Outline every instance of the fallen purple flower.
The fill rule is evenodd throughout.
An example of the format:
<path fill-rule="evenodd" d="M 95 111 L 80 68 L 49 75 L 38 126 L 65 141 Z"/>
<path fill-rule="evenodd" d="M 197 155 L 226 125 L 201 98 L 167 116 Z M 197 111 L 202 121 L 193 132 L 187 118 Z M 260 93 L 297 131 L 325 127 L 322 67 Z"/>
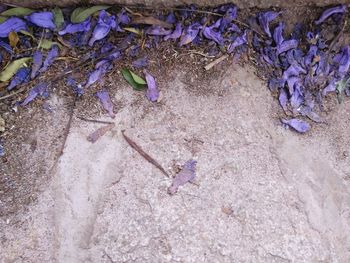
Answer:
<path fill-rule="evenodd" d="M 48 28 L 54 30 L 56 27 L 53 21 L 54 19 L 53 13 L 51 12 L 34 12 L 27 16 L 25 16 L 26 19 L 37 26 L 44 28 Z"/>
<path fill-rule="evenodd" d="M 340 60 L 339 71 L 342 74 L 344 74 L 348 72 L 350 65 L 350 48 L 349 46 L 345 46 L 347 47 L 343 48 L 343 54 Z"/>
<path fill-rule="evenodd" d="M 298 76 L 302 73 L 305 74 L 307 73 L 305 69 L 302 68 L 299 64 L 295 63 L 295 64 L 290 65 L 287 70 L 283 72 L 283 79 L 287 80 L 288 79 L 292 76 Z"/>
<path fill-rule="evenodd" d="M 236 25 L 237 24 L 231 23 L 229 27 L 227 29 L 228 32 L 232 32 L 241 33 L 241 29 Z"/>
<path fill-rule="evenodd" d="M 122 9 L 117 15 L 118 24 L 119 23 L 126 25 L 130 23 L 131 21 L 131 20 L 127 13 L 125 9 Z"/>
<path fill-rule="evenodd" d="M 275 29 L 273 35 L 274 40 L 277 46 L 281 45 L 282 44 L 284 40 L 283 35 L 284 25 L 281 21 L 278 26 Z"/>
<path fill-rule="evenodd" d="M 176 18 L 174 12 L 170 12 L 166 18 L 165 22 L 169 23 L 170 24 L 175 24 L 176 22 Z"/>
<path fill-rule="evenodd" d="M 247 43 L 247 37 L 246 39 L 247 34 L 247 31 L 245 31 L 242 36 L 239 36 L 229 45 L 227 53 L 232 53 L 236 47 L 240 46 Z"/>
<path fill-rule="evenodd" d="M 277 46 L 277 55 L 281 54 L 288 51 L 292 49 L 294 49 L 298 47 L 298 41 L 294 39 L 290 39 L 292 40 L 287 40 L 282 42 L 281 44 Z"/>
<path fill-rule="evenodd" d="M 140 68 L 149 66 L 148 65 L 148 61 L 147 57 L 144 57 L 140 58 L 132 62 L 132 65 L 136 68 Z"/>
<path fill-rule="evenodd" d="M 288 87 L 289 91 L 289 95 L 292 96 L 294 92 L 294 90 L 295 84 L 299 82 L 300 81 L 299 77 L 291 76 L 293 77 L 289 77 L 287 80 Z"/>
<path fill-rule="evenodd" d="M 315 24 L 318 25 L 322 23 L 327 19 L 334 14 L 339 13 L 345 13 L 347 9 L 346 5 L 341 5 L 339 6 L 335 6 L 337 7 L 330 8 L 325 11 L 324 11 L 319 19 L 315 21 Z"/>
<path fill-rule="evenodd" d="M 41 72 L 41 73 L 44 72 L 49 68 L 47 67 L 51 66 L 55 59 L 59 54 L 58 46 L 56 45 L 54 45 L 49 52 L 43 64 L 43 67 L 38 71 Z"/>
<path fill-rule="evenodd" d="M 162 36 L 170 35 L 172 32 L 172 30 L 168 29 L 166 29 L 158 25 L 154 25 L 156 26 L 152 26 L 148 28 L 145 32 L 147 35 Z"/>
<path fill-rule="evenodd" d="M 157 87 L 155 81 L 154 77 L 151 75 L 146 71 L 144 71 L 147 84 L 147 89 L 146 96 L 150 101 L 155 102 L 159 97 L 159 92 Z"/>
<path fill-rule="evenodd" d="M 261 27 L 266 34 L 270 37 L 271 37 L 271 31 L 270 33 L 269 23 L 275 19 L 277 18 L 277 16 L 281 13 L 277 12 L 269 11 L 268 12 L 260 13 L 258 16 L 258 20 Z"/>
<path fill-rule="evenodd" d="M 27 67 L 21 67 L 16 73 L 7 88 L 8 92 L 9 91 L 16 87 L 16 86 L 21 84 L 24 83 L 28 82 L 29 80 L 30 69 Z"/>
<path fill-rule="evenodd" d="M 47 97 L 48 95 L 48 84 L 46 83 L 40 83 L 35 86 L 35 87 L 30 90 L 28 95 L 25 100 L 21 103 L 21 106 L 25 106 L 35 99 L 38 96 Z"/>
<path fill-rule="evenodd" d="M 69 24 L 62 30 L 58 32 L 59 35 L 72 34 L 79 32 L 86 32 L 90 30 L 91 29 L 91 25 L 90 18 L 87 18 L 86 20 L 81 23 L 73 24 Z"/>
<path fill-rule="evenodd" d="M 224 39 L 221 33 L 221 32 L 216 31 L 215 32 L 214 27 L 204 27 L 202 32 L 203 32 L 204 37 L 208 38 L 207 39 L 215 41 L 218 45 L 222 46 L 224 43 Z"/>
<path fill-rule="evenodd" d="M 3 38 L 8 37 L 8 36 L 10 32 L 18 32 L 22 30 L 26 31 L 27 29 L 26 23 L 21 19 L 16 17 L 12 17 L 0 24 L 0 38 Z"/>
<path fill-rule="evenodd" d="M 33 79 L 37 76 L 40 69 L 42 65 L 43 61 L 43 56 L 41 52 L 42 51 L 36 50 L 33 55 L 33 61 L 31 75 L 31 79 Z"/>
<path fill-rule="evenodd" d="M 164 37 L 164 39 L 165 41 L 169 39 L 176 39 L 180 38 L 180 37 L 182 33 L 182 28 L 181 23 L 177 23 L 175 28 L 173 32 L 170 34 Z"/>
<path fill-rule="evenodd" d="M 300 133 L 304 133 L 310 130 L 310 125 L 306 122 L 302 120 L 296 119 L 284 120 L 286 119 L 281 119 L 281 122 L 286 125 L 287 125 L 295 130 Z"/>
<path fill-rule="evenodd" d="M 223 17 L 220 22 L 220 32 L 224 32 L 228 25 L 235 19 L 236 19 L 237 15 L 237 8 L 235 7 L 231 7 L 230 6 Z"/>
<path fill-rule="evenodd" d="M 77 96 L 82 96 L 84 93 L 84 91 L 81 84 L 78 84 L 76 80 L 70 76 L 68 76 L 66 80 L 66 85 L 72 88 L 74 92 Z"/>
<path fill-rule="evenodd" d="M 180 186 L 184 185 L 189 182 L 193 182 L 195 178 L 196 174 L 195 172 L 196 168 L 197 161 L 190 159 L 184 165 L 182 169 L 174 178 L 172 184 L 168 189 L 168 193 L 171 195 L 175 194 Z"/>
<path fill-rule="evenodd" d="M 115 16 L 109 16 L 107 12 L 105 10 L 101 10 L 99 14 L 99 17 L 98 22 L 94 29 L 92 38 L 91 38 L 89 42 L 89 46 L 93 46 L 94 42 L 98 40 L 100 40 L 107 36 L 110 31 L 110 30 L 115 28 L 117 24 L 116 23 Z"/>
<path fill-rule="evenodd" d="M 113 111 L 113 105 L 110 98 L 109 93 L 106 91 L 99 91 L 100 92 L 96 92 L 95 96 L 96 95 L 99 99 L 103 107 L 108 113 L 111 118 L 115 118 L 115 115 Z"/>
<path fill-rule="evenodd" d="M 179 45 L 180 46 L 186 45 L 192 42 L 197 36 L 199 32 L 199 30 L 203 27 L 198 23 L 194 23 L 183 30 Z"/>
<path fill-rule="evenodd" d="M 89 87 L 100 79 L 106 73 L 109 68 L 111 64 L 110 61 L 104 60 L 103 63 L 101 63 L 99 64 L 97 69 L 90 73 L 89 76 L 87 83 L 85 84 L 85 88 L 87 88 Z"/>
<path fill-rule="evenodd" d="M 294 114 L 295 114 L 299 111 L 299 107 L 301 106 L 304 101 L 304 99 L 300 91 L 300 86 L 296 85 L 294 89 L 294 91 L 290 99 L 290 104 L 292 108 Z"/>
<path fill-rule="evenodd" d="M 336 80 L 332 80 L 332 82 L 331 80 L 329 84 L 328 82 L 328 84 L 322 91 L 322 95 L 325 96 L 329 93 L 332 92 L 336 91 L 336 86 L 337 82 Z"/>

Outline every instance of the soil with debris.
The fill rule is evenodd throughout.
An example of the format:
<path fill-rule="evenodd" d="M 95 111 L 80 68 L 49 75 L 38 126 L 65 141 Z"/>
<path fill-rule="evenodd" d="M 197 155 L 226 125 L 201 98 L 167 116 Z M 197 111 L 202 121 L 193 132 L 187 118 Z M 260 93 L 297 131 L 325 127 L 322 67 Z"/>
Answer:
<path fill-rule="evenodd" d="M 278 119 L 284 114 L 264 83 L 270 72 L 256 67 L 249 55 L 234 63 L 231 57 L 207 72 L 202 68 L 214 59 L 202 55 L 205 51 L 197 49 L 175 50 L 169 43 L 161 43 L 161 49 L 147 53 L 151 63 L 149 69 L 155 77 L 163 98 L 155 105 L 147 101 L 143 92 L 136 92 L 125 82 L 119 69 L 132 64 L 130 60 L 117 61 L 113 71 L 105 78 L 103 85 L 110 93 L 117 117 L 113 121 L 107 116 L 93 95 L 100 87 L 95 86 L 74 103 L 74 93 L 60 81 L 56 83 L 49 100 L 38 100 L 27 107 L 14 108 L 14 98 L 4 101 L 0 108 L 7 127 L 2 136 L 7 155 L 0 159 L 0 257 L 5 262 L 215 262 L 349 262 L 350 258 L 350 190 L 349 149 L 350 101 L 345 99 L 339 106 L 334 95 L 325 105 L 333 105 L 324 111 L 325 124 L 315 125 L 309 134 L 301 136 L 282 128 Z M 131 149 L 119 134 L 123 128 L 162 164 L 169 173 L 175 174 L 177 167 L 189 158 L 196 157 L 198 164 L 198 185 L 185 186 L 173 197 L 168 196 L 166 189 L 172 182 Z M 79 116 L 92 119 L 101 119 L 116 122 L 116 128 L 109 132 L 93 145 L 86 140 L 87 135 L 101 126 L 80 120 Z M 285 11 L 283 20 L 291 22 L 318 17 L 318 10 L 294 8 Z M 60 61 L 51 68 L 45 77 L 49 77 L 66 68 L 69 61 Z M 76 77 L 86 78 L 81 71 Z M 244 9 L 241 14 L 252 12 Z"/>

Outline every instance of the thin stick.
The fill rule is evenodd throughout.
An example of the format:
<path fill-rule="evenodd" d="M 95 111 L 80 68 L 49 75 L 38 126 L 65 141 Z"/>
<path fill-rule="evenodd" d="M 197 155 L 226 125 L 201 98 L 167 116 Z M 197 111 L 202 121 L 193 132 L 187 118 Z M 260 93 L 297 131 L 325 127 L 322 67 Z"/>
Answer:
<path fill-rule="evenodd" d="M 77 116 L 77 118 L 82 120 L 85 121 L 94 123 L 105 124 L 114 124 L 113 122 L 105 121 L 90 119 L 80 116 Z"/>
<path fill-rule="evenodd" d="M 159 169 L 162 173 L 168 177 L 170 177 L 169 175 L 161 165 L 153 158 L 148 154 L 139 146 L 131 139 L 129 137 L 125 135 L 125 130 L 122 130 L 122 134 L 124 138 L 130 146 L 134 149 L 143 157 L 150 163 L 152 164 Z"/>
<path fill-rule="evenodd" d="M 226 54 L 222 56 L 208 64 L 203 68 L 206 68 L 204 69 L 208 71 L 209 70 L 216 65 L 220 63 L 224 60 L 228 58 L 230 56 Z"/>

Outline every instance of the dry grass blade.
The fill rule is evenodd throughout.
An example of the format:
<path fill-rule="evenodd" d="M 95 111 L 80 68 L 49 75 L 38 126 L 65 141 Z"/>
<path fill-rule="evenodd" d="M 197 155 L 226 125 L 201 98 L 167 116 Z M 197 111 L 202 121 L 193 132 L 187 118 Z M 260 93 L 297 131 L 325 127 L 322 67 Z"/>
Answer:
<path fill-rule="evenodd" d="M 111 124 L 109 124 L 98 129 L 92 133 L 87 137 L 87 140 L 93 143 L 94 143 L 100 138 L 104 135 L 114 127 L 115 127 L 115 124 L 113 123 Z"/>
<path fill-rule="evenodd" d="M 164 21 L 157 19 L 153 17 L 147 17 L 141 16 L 143 17 L 136 17 L 132 19 L 132 24 L 138 24 L 155 25 L 160 26 L 164 28 L 169 29 L 173 28 L 173 25 Z"/>

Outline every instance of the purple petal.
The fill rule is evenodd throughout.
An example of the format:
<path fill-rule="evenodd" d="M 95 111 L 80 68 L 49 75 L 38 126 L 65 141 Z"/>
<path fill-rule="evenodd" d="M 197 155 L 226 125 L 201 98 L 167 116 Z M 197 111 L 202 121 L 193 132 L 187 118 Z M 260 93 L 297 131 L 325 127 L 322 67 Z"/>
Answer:
<path fill-rule="evenodd" d="M 227 53 L 232 53 L 235 48 L 242 45 L 247 43 L 247 37 L 246 39 L 247 33 L 247 31 L 245 31 L 243 35 L 238 37 L 229 45 Z"/>
<path fill-rule="evenodd" d="M 147 84 L 148 87 L 147 88 L 146 96 L 150 101 L 155 102 L 159 97 L 159 92 L 156 85 L 154 77 L 151 75 L 146 71 L 144 71 Z"/>
<path fill-rule="evenodd" d="M 44 72 L 49 68 L 47 67 L 51 66 L 55 59 L 59 54 L 58 46 L 56 45 L 55 44 L 49 52 L 43 64 L 43 66 L 40 70 L 39 72 Z"/>
<path fill-rule="evenodd" d="M 318 49 L 318 47 L 314 45 L 311 45 L 308 52 L 305 57 L 304 60 L 305 67 L 306 66 L 310 66 L 313 61 L 313 60 L 317 53 Z"/>
<path fill-rule="evenodd" d="M 325 96 L 330 92 L 332 92 L 336 91 L 336 86 L 337 82 L 336 80 L 332 80 L 322 91 L 322 95 Z"/>
<path fill-rule="evenodd" d="M 287 80 L 288 87 L 289 91 L 289 95 L 293 95 L 294 91 L 295 84 L 299 82 L 300 81 L 299 77 L 291 76 L 293 77 L 289 77 Z"/>
<path fill-rule="evenodd" d="M 169 39 L 177 39 L 181 36 L 182 32 L 182 28 L 181 23 L 177 23 L 174 31 L 170 34 L 164 37 L 164 39 L 165 41 Z"/>
<path fill-rule="evenodd" d="M 99 17 L 98 22 L 94 29 L 92 38 L 91 38 L 89 42 L 89 46 L 93 46 L 94 42 L 98 40 L 100 40 L 107 36 L 111 29 L 115 28 L 117 24 L 116 25 L 116 21 L 115 16 L 109 16 L 107 12 L 105 10 L 101 10 L 99 14 Z"/>
<path fill-rule="evenodd" d="M 163 27 L 156 25 L 157 26 L 152 26 L 148 28 L 145 32 L 147 35 L 164 36 L 169 35 L 172 33 L 172 30 L 163 28 Z"/>
<path fill-rule="evenodd" d="M 28 95 L 24 101 L 24 102 L 21 103 L 21 106 L 25 106 L 32 101 L 38 96 L 48 97 L 48 84 L 46 83 L 40 83 L 35 86 L 35 87 L 30 90 Z"/>
<path fill-rule="evenodd" d="M 190 159 L 184 165 L 182 169 L 174 178 L 172 184 L 168 189 L 168 193 L 172 195 L 176 193 L 179 187 L 180 186 L 184 185 L 189 182 L 193 182 L 195 178 L 196 174 L 196 167 L 197 161 Z"/>
<path fill-rule="evenodd" d="M 286 71 L 284 71 L 283 75 L 283 79 L 287 80 L 288 79 L 292 76 L 298 76 L 302 73 L 305 74 L 307 73 L 305 69 L 302 68 L 299 64 L 295 63 L 295 64 L 290 65 Z"/>
<path fill-rule="evenodd" d="M 288 99 L 287 94 L 285 90 L 286 89 L 281 89 L 280 91 L 279 98 L 279 102 L 281 106 L 285 112 L 288 110 L 287 107 Z"/>
<path fill-rule="evenodd" d="M 230 23 L 235 19 L 236 19 L 237 15 L 237 8 L 235 7 L 230 7 L 228 9 L 223 17 L 220 22 L 220 32 L 226 31 L 225 30 Z"/>
<path fill-rule="evenodd" d="M 179 45 L 180 46 L 186 45 L 192 42 L 197 36 L 201 27 L 202 26 L 198 23 L 194 23 L 185 29 L 182 33 L 182 34 Z"/>
<path fill-rule="evenodd" d="M 343 74 L 347 73 L 349 69 L 350 65 L 350 47 L 348 46 L 343 49 L 343 54 L 340 60 L 339 72 Z"/>
<path fill-rule="evenodd" d="M 40 68 L 41 68 L 43 61 L 43 56 L 41 52 L 42 51 L 36 50 L 33 55 L 33 62 L 32 66 L 31 79 L 34 79 L 38 74 Z"/>
<path fill-rule="evenodd" d="M 302 120 L 296 119 L 284 120 L 286 119 L 281 119 L 281 122 L 286 125 L 287 125 L 295 130 L 300 133 L 304 133 L 310 130 L 310 125 L 306 122 Z"/>
<path fill-rule="evenodd" d="M 203 34 L 206 38 L 214 41 L 221 46 L 224 42 L 224 39 L 221 33 L 214 30 L 213 27 L 204 27 L 203 30 Z"/>
<path fill-rule="evenodd" d="M 286 52 L 292 49 L 294 49 L 298 47 L 298 41 L 294 39 L 290 39 L 292 40 L 287 40 L 283 42 L 281 43 L 283 44 L 278 45 L 277 48 L 277 55 L 281 54 L 282 53 Z"/>
<path fill-rule="evenodd" d="M 270 90 L 274 92 L 281 88 L 283 88 L 285 84 L 285 80 L 281 79 L 277 79 L 273 78 L 269 80 L 268 86 Z"/>
<path fill-rule="evenodd" d="M 111 65 L 111 62 L 107 60 L 102 60 L 101 63 L 97 64 L 96 64 L 95 68 L 98 68 L 89 74 L 89 78 L 86 84 L 85 83 L 85 88 L 87 88 L 99 80 L 107 71 Z"/>
<path fill-rule="evenodd" d="M 275 28 L 273 36 L 275 42 L 277 46 L 281 45 L 284 40 L 283 35 L 284 25 L 281 21 L 278 26 Z"/>
<path fill-rule="evenodd" d="M 19 69 L 14 76 L 9 85 L 7 88 L 8 91 L 12 90 L 14 88 L 18 85 L 28 82 L 29 80 L 30 69 L 26 67 L 23 67 Z"/>
<path fill-rule="evenodd" d="M 290 99 L 290 103 L 293 110 L 293 113 L 297 113 L 304 100 L 304 99 L 300 91 L 300 86 L 296 85 L 294 89 L 294 91 Z"/>
<path fill-rule="evenodd" d="M 56 27 L 53 21 L 54 19 L 53 13 L 51 12 L 35 12 L 25 17 L 25 18 L 37 26 L 44 28 L 55 29 Z"/>
<path fill-rule="evenodd" d="M 262 28 L 266 34 L 270 37 L 271 37 L 271 31 L 270 33 L 269 23 L 275 19 L 277 18 L 277 16 L 281 13 L 277 12 L 269 11 L 268 12 L 262 13 L 261 12 L 258 16 L 259 23 Z"/>
<path fill-rule="evenodd" d="M 134 61 L 133 61 L 132 65 L 136 68 L 138 68 L 147 67 L 148 65 L 148 61 L 147 57 L 142 57 L 144 58 L 140 58 Z"/>
<path fill-rule="evenodd" d="M 3 38 L 8 37 L 9 33 L 12 32 L 18 32 L 21 30 L 27 30 L 27 28 L 26 23 L 21 19 L 16 17 L 12 17 L 0 24 L 0 38 Z"/>
<path fill-rule="evenodd" d="M 106 91 L 99 91 L 100 92 L 96 92 L 95 96 L 96 95 L 99 99 L 103 107 L 108 113 L 111 118 L 115 118 L 115 115 L 113 111 L 113 105 L 110 98 L 109 93 Z"/>
<path fill-rule="evenodd" d="M 90 17 L 81 23 L 73 24 L 69 24 L 62 30 L 58 32 L 59 35 L 72 34 L 79 32 L 86 32 L 90 30 L 91 26 Z"/>
<path fill-rule="evenodd" d="M 13 54 L 13 52 L 12 48 L 9 44 L 5 42 L 0 40 L 0 47 L 1 47 L 6 50 L 9 54 Z"/>
<path fill-rule="evenodd" d="M 170 24 L 175 24 L 176 22 L 176 18 L 174 12 L 170 12 L 166 18 L 166 19 L 165 21 Z"/>
<path fill-rule="evenodd" d="M 231 23 L 229 27 L 227 29 L 228 32 L 232 32 L 241 33 L 241 29 L 236 25 L 237 24 Z"/>
<path fill-rule="evenodd" d="M 334 14 L 339 13 L 345 13 L 347 9 L 346 5 L 342 5 L 338 6 L 335 7 L 331 8 L 330 8 L 323 12 L 320 18 L 317 20 L 315 22 L 316 25 L 323 23 L 325 20 Z"/>
<path fill-rule="evenodd" d="M 131 20 L 126 11 L 127 10 L 122 9 L 117 15 L 117 19 L 119 23 L 126 25 L 130 23 Z"/>

